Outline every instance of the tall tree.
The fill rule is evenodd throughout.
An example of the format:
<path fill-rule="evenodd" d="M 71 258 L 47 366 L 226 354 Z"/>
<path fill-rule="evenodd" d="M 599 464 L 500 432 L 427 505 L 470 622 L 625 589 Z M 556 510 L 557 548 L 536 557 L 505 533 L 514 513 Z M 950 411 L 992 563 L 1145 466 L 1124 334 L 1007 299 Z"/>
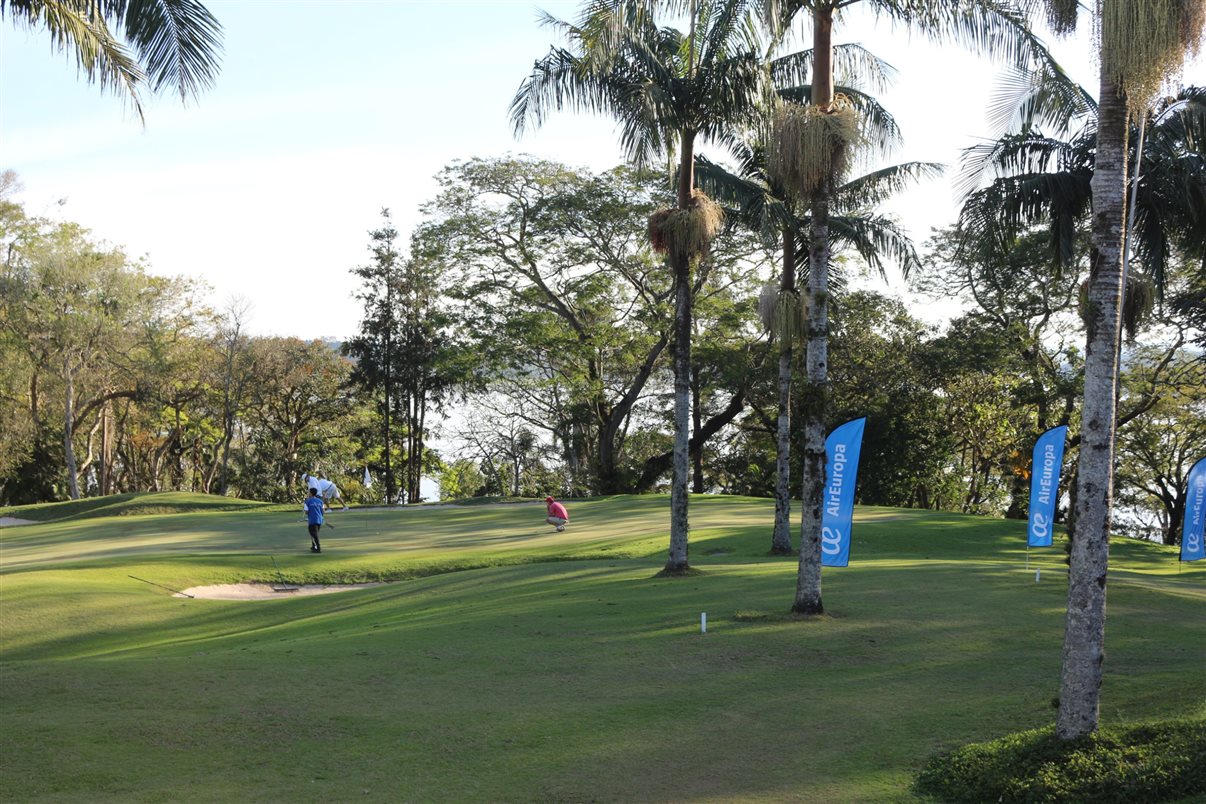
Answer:
<path fill-rule="evenodd" d="M 403 264 L 395 303 L 399 309 L 400 333 L 399 349 L 402 359 L 399 365 L 398 382 L 405 434 L 405 498 L 408 503 L 420 503 L 423 472 L 434 465 L 427 441 L 429 431 L 428 414 L 431 409 L 440 409 L 455 387 L 468 377 L 471 366 L 467 347 L 455 336 L 453 319 L 443 303 L 447 266 L 439 257 L 422 251 L 417 238 L 412 245 L 412 258 Z"/>
<path fill-rule="evenodd" d="M 809 249 L 809 215 L 797 213 L 795 199 L 767 170 L 763 145 L 739 144 L 731 147 L 740 167 L 737 175 L 701 157 L 697 160 L 701 186 L 730 208 L 732 214 L 750 228 L 779 243 L 781 254 L 781 268 L 777 287 L 766 286 L 759 301 L 764 326 L 778 342 L 778 414 L 776 422 L 776 503 L 771 552 L 790 554 L 791 384 L 795 343 L 803 332 L 802 321 L 804 314 L 797 285 L 797 267 Z M 909 163 L 885 168 L 845 183 L 834 191 L 833 239 L 838 248 L 846 247 L 855 252 L 872 267 L 883 273 L 886 259 L 898 262 L 905 276 L 920 263 L 910 240 L 892 220 L 874 213 L 874 207 L 892 193 L 900 191 L 912 181 L 937 174 L 939 166 L 928 163 Z M 883 132 L 896 130 L 889 116 Z"/>
<path fill-rule="evenodd" d="M 214 83 L 219 69 L 218 59 L 222 46 L 222 27 L 204 5 L 196 0 L 0 0 L 0 15 L 30 28 L 43 28 L 50 36 L 55 50 L 73 52 L 79 69 L 104 89 L 121 93 L 132 103 L 141 120 L 143 115 L 140 91 L 148 82 L 152 91 L 171 88 L 186 102 Z"/>
<path fill-rule="evenodd" d="M 379 397 L 378 408 L 382 429 L 382 457 L 385 480 L 385 500 L 392 505 L 398 498 L 393 459 L 394 452 L 393 423 L 397 409 L 396 386 L 403 357 L 402 321 L 398 309 L 402 290 L 405 261 L 396 244 L 398 234 L 388 209 L 382 209 L 382 226 L 370 232 L 370 250 L 373 256 L 372 263 L 352 269 L 352 273 L 363 281 L 355 296 L 365 304 L 359 334 L 344 343 L 343 352 L 354 359 L 355 365 L 351 375 L 351 381 Z"/>
<path fill-rule="evenodd" d="M 76 500 L 80 494 L 74 431 L 82 408 L 113 390 L 104 374 L 112 365 L 109 356 L 122 353 L 121 343 L 134 321 L 141 275 L 129 269 L 123 252 L 100 248 L 88 240 L 86 231 L 73 224 L 60 224 L 41 237 L 23 242 L 23 270 L 8 274 L 4 297 L 4 323 L 21 333 L 31 356 L 60 382 L 60 412 L 64 475 L 69 497 Z"/>
<path fill-rule="evenodd" d="M 953 39 L 989 53 L 1005 55 L 1023 63 L 1032 55 L 1043 52 L 1022 18 L 1009 4 L 985 0 L 954 3 L 944 0 L 768 0 L 763 3 L 767 19 L 778 33 L 787 30 L 798 13 L 808 14 L 812 21 L 811 82 L 809 106 L 800 114 L 788 109 L 779 116 L 774 137 L 781 178 L 810 208 L 807 302 L 805 395 L 810 401 L 805 414 L 803 448 L 804 497 L 799 567 L 793 611 L 804 614 L 822 614 L 820 537 L 825 455 L 825 424 L 830 404 L 827 349 L 829 326 L 830 216 L 834 187 L 858 139 L 858 123 L 850 101 L 834 93 L 833 31 L 837 12 L 860 2 L 885 19 L 908 26 L 938 40 Z"/>
<path fill-rule="evenodd" d="M 477 352 L 494 391 L 508 397 L 513 412 L 562 448 L 564 461 L 571 471 L 570 487 L 586 493 L 612 494 L 630 490 L 632 470 L 625 446 L 633 417 L 665 352 L 669 336 L 666 311 L 671 283 L 643 245 L 647 218 L 665 192 L 662 177 L 628 167 L 592 174 L 531 157 L 459 162 L 438 174 L 442 192 L 424 208 L 431 218 L 416 231 L 416 250 L 450 266 L 446 293 L 462 301 L 466 340 Z"/>
<path fill-rule="evenodd" d="M 1206 386 L 1206 360 L 1180 348 L 1171 362 L 1160 350 L 1144 349 L 1131 356 L 1130 365 L 1123 378 L 1122 391 L 1124 398 L 1132 393 L 1145 393 L 1150 374 L 1156 374 L 1160 394 L 1145 415 L 1119 428 L 1117 482 L 1119 503 L 1144 525 L 1156 525 L 1153 529 L 1165 545 L 1179 545 L 1188 496 L 1188 474 L 1195 462 L 1206 455 L 1206 396 L 1201 392 Z M 1169 363 L 1170 371 L 1161 371 L 1164 363 Z"/>
<path fill-rule="evenodd" d="M 1189 52 L 1196 52 L 1206 31 L 1206 2 L 1202 0 L 1099 0 L 1093 10 L 1100 69 L 1095 166 L 1092 179 L 1092 226 L 1082 438 L 1077 475 L 1067 613 L 1056 733 L 1062 739 L 1075 739 L 1097 730 L 1104 657 L 1105 609 L 1109 535 L 1112 514 L 1117 385 L 1125 277 L 1123 251 L 1127 184 L 1128 118 L 1143 112 L 1165 79 L 1180 68 Z M 1065 0 L 1045 0 L 1050 24 L 1062 33 L 1075 31 L 1079 4 Z"/>
<path fill-rule="evenodd" d="M 249 341 L 245 331 L 250 311 L 250 304 L 246 300 L 232 299 L 219 322 L 216 337 L 221 357 L 222 437 L 219 487 L 218 494 L 225 496 L 228 491 L 230 446 L 234 436 L 235 423 L 251 373 Z"/>
<path fill-rule="evenodd" d="M 757 30 L 749 14 L 749 0 L 700 0 L 690 3 L 687 32 L 656 25 L 652 3 L 635 0 L 602 0 L 588 4 L 578 25 L 545 18 L 569 40 L 572 49 L 555 48 L 537 63 L 512 102 L 512 118 L 518 133 L 529 123 L 539 124 L 550 109 L 580 109 L 612 115 L 620 121 L 622 143 L 631 158 L 643 164 L 678 151 L 676 206 L 650 218 L 650 233 L 655 249 L 667 254 L 675 289 L 674 349 L 675 441 L 672 466 L 670 547 L 665 572 L 688 572 L 688 498 L 692 309 L 691 268 L 720 228 L 719 207 L 694 187 L 694 159 L 697 139 L 728 140 L 738 127 L 750 124 L 769 87 Z"/>

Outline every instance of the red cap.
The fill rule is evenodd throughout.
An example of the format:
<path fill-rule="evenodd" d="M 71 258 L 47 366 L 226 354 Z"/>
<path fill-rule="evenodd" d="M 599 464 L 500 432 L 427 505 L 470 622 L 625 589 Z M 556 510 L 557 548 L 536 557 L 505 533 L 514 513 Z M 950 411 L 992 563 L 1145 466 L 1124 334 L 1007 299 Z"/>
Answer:
<path fill-rule="evenodd" d="M 554 498 L 552 496 L 548 496 L 545 498 L 545 502 L 553 502 Z"/>

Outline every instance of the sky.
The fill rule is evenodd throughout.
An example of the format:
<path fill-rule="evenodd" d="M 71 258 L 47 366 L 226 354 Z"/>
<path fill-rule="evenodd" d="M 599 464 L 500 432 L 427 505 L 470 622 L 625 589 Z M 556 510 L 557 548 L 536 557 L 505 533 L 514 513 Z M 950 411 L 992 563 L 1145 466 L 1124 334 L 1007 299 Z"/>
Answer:
<path fill-rule="evenodd" d="M 122 99 L 86 82 L 67 55 L 55 52 L 46 33 L 0 21 L 0 168 L 17 171 L 27 213 L 82 223 L 97 238 L 145 260 L 151 273 L 204 280 L 210 305 L 221 310 L 236 299 L 250 305 L 249 329 L 253 334 L 345 338 L 357 331 L 361 313 L 350 269 L 368 263 L 368 234 L 388 206 L 403 237 L 423 218 L 418 208 L 438 191 L 434 175 L 455 159 L 530 154 L 597 171 L 622 162 L 614 124 L 603 118 L 554 113 L 543 127 L 515 139 L 507 107 L 535 60 L 560 40 L 537 20 L 539 8 L 563 19 L 575 19 L 580 3 L 507 0 L 209 0 L 207 5 L 226 30 L 221 72 L 215 86 L 186 107 L 174 96 L 144 98 L 145 125 Z M 897 82 L 879 97 L 903 129 L 905 144 L 893 160 L 925 160 L 950 164 L 947 177 L 921 186 L 887 206 L 920 243 L 933 228 L 954 222 L 956 206 L 952 182 L 960 150 L 994 135 L 985 115 L 1001 67 L 952 46 L 940 48 L 857 12 L 837 25 L 836 40 L 860 43 L 898 69 Z M 1073 77 L 1089 87 L 1097 85 L 1087 34 L 1049 44 Z M 1186 69 L 1186 83 L 1206 84 L 1206 62 L 1199 60 Z M 888 290 L 904 292 L 898 280 Z"/>

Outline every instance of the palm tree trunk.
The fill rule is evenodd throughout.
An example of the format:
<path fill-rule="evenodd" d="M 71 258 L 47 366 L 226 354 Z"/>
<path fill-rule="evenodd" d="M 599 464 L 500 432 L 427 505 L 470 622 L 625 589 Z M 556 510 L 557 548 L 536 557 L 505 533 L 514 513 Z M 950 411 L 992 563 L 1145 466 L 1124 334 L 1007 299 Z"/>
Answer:
<path fill-rule="evenodd" d="M 1078 465 L 1074 529 L 1071 548 L 1068 601 L 1056 734 L 1063 739 L 1073 739 L 1096 731 L 1104 651 L 1105 605 L 1113 484 L 1116 413 L 1116 383 L 1122 295 L 1122 254 L 1127 142 L 1127 103 L 1116 83 L 1104 74 L 1101 80 L 1096 161 L 1092 181 L 1093 210 L 1091 267 L 1082 433 Z"/>
<path fill-rule="evenodd" d="M 791 554 L 790 507 L 790 391 L 792 375 L 793 345 L 791 338 L 780 336 L 779 377 L 779 404 L 777 424 L 777 454 L 775 502 L 775 520 L 771 553 L 781 555 Z M 795 238 L 791 227 L 784 227 L 783 238 L 783 261 L 780 289 L 781 293 L 795 291 Z M 781 335 L 787 330 L 781 327 Z"/>
<path fill-rule="evenodd" d="M 675 290 L 675 315 L 674 319 L 675 347 L 673 365 L 674 369 L 675 435 L 673 450 L 671 492 L 671 527 L 669 555 L 663 571 L 667 573 L 682 573 L 689 569 L 688 550 L 689 529 L 688 518 L 688 490 L 690 422 L 690 361 L 692 318 L 692 290 L 690 278 L 690 255 L 680 248 L 671 253 Z M 683 131 L 681 138 L 678 195 L 677 202 L 680 209 L 688 209 L 693 187 L 693 132 Z"/>
<path fill-rule="evenodd" d="M 792 611 L 804 614 L 823 614 L 821 588 L 821 552 L 820 545 L 822 504 L 825 475 L 825 426 L 828 414 L 829 383 L 827 375 L 828 318 L 830 245 L 828 232 L 830 199 L 833 182 L 831 177 L 813 197 L 810 229 L 806 369 L 806 404 L 804 408 L 804 434 L 802 476 L 803 504 L 797 586 Z M 832 9 L 818 4 L 813 16 L 814 28 L 812 101 L 815 105 L 828 107 L 833 96 L 832 55 Z"/>

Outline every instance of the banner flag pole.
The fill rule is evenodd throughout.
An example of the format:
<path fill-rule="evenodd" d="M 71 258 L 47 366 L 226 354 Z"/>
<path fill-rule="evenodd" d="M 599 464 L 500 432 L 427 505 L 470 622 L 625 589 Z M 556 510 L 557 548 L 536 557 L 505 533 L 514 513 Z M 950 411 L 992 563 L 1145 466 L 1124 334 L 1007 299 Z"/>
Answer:
<path fill-rule="evenodd" d="M 1194 561 L 1206 558 L 1206 549 L 1204 549 L 1204 530 L 1206 530 L 1206 458 L 1202 458 L 1195 463 L 1190 470 L 1187 480 L 1187 496 L 1182 529 L 1181 549 L 1179 555 L 1179 562 Z"/>
<path fill-rule="evenodd" d="M 821 538 L 822 566 L 841 567 L 848 566 L 851 541 L 851 529 L 859 459 L 866 418 L 862 417 L 845 423 L 834 429 L 827 438 L 825 444 L 826 454 L 825 485 L 822 505 Z"/>
<path fill-rule="evenodd" d="M 1035 443 L 1032 453 L 1030 498 L 1027 531 L 1026 572 L 1030 571 L 1029 547 L 1048 547 L 1052 545 L 1054 525 L 1059 495 L 1059 487 L 1067 429 L 1066 424 L 1049 429 L 1039 436 Z"/>

